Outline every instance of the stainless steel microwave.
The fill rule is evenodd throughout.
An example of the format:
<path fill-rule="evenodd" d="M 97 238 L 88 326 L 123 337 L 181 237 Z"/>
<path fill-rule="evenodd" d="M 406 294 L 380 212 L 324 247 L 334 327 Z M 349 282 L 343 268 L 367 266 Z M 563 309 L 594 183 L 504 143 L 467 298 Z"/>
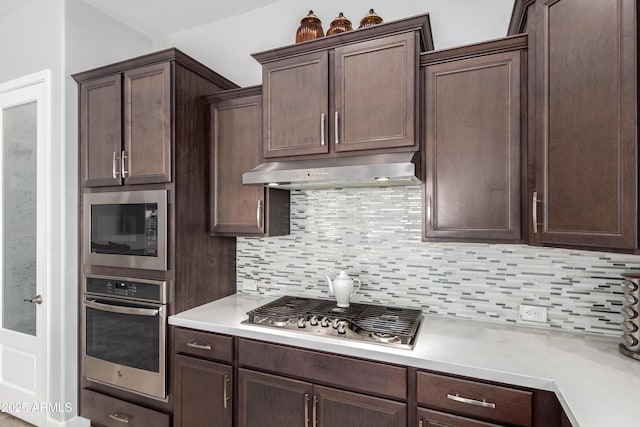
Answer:
<path fill-rule="evenodd" d="M 167 190 L 146 190 L 144 191 L 126 191 L 84 194 L 83 210 L 83 264 L 157 270 L 167 270 Z"/>

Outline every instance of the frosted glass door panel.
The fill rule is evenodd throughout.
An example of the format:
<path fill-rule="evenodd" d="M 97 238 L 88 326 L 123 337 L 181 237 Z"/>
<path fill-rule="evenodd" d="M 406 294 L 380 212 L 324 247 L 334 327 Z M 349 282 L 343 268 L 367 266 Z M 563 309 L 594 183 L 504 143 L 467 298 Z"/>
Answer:
<path fill-rule="evenodd" d="M 36 294 L 36 238 L 37 234 L 36 219 L 36 184 L 37 170 L 36 163 L 37 131 L 37 102 L 30 102 L 2 110 L 2 190 L 2 260 L 3 308 L 2 328 L 31 335 L 36 335 L 36 305 L 23 300 L 33 298 Z"/>

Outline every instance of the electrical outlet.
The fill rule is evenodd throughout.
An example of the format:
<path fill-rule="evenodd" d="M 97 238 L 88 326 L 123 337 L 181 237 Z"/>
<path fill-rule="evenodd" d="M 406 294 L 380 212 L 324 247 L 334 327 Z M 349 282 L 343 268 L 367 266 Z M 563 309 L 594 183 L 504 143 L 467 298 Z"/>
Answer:
<path fill-rule="evenodd" d="M 521 320 L 527 321 L 538 322 L 547 322 L 547 307 L 528 305 L 520 305 L 520 316 Z"/>
<path fill-rule="evenodd" d="M 258 287 L 257 280 L 253 279 L 243 279 L 243 290 L 248 291 L 257 291 Z"/>

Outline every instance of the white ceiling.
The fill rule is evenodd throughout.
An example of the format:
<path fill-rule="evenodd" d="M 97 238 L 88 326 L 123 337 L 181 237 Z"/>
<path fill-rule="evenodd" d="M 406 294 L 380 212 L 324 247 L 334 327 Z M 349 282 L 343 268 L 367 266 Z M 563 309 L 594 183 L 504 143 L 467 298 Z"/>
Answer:
<path fill-rule="evenodd" d="M 0 17 L 4 16 L 21 7 L 29 3 L 34 0 L 0 0 Z"/>
<path fill-rule="evenodd" d="M 85 2 L 151 38 L 163 37 L 176 32 L 219 20 L 230 16 L 237 15 L 280 0 L 237 0 L 233 1 L 225 0 L 83 0 Z M 32 0 L 7 0 L 10 2 L 26 2 Z M 2 0 L 0 3 L 8 2 L 6 0 Z"/>

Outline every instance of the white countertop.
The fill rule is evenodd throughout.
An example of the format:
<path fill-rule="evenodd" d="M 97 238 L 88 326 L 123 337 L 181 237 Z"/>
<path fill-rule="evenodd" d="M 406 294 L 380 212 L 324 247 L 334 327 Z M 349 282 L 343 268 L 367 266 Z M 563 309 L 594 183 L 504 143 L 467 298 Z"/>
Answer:
<path fill-rule="evenodd" d="M 640 362 L 620 354 L 618 350 L 618 339 L 612 338 L 444 317 L 425 316 L 413 350 L 395 349 L 379 345 L 251 325 L 240 324 L 247 319 L 247 312 L 276 298 L 236 294 L 169 317 L 169 324 L 173 325 L 296 346 L 471 377 L 555 392 L 569 418 L 575 427 L 631 426 L 638 425 L 638 409 L 640 402 Z"/>

